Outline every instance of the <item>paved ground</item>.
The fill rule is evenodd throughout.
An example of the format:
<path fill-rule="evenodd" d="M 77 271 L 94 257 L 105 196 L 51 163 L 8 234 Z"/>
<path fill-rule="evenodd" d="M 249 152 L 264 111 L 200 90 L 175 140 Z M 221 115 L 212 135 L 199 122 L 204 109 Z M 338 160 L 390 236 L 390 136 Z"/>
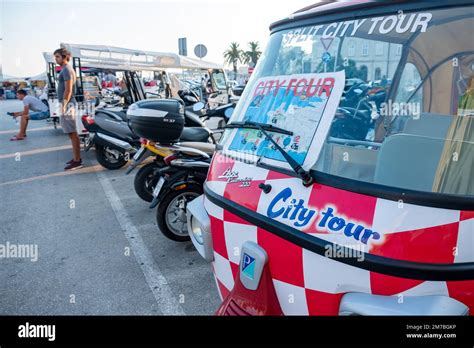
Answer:
<path fill-rule="evenodd" d="M 31 121 L 27 141 L 10 142 L 9 138 L 14 135 L 18 126 L 5 112 L 21 110 L 21 102 L 0 100 L 0 246 L 29 244 L 38 246 L 38 260 L 34 262 L 27 258 L 0 258 L 0 315 L 55 315 L 94 314 L 100 315 L 155 314 L 213 314 L 220 302 L 209 264 L 202 259 L 190 242 L 178 243 L 165 239 L 156 226 L 155 210 L 148 209 L 147 204 L 136 195 L 133 188 L 133 175 L 127 177 L 123 170 L 109 171 L 96 164 L 94 150 L 83 156 L 86 168 L 65 174 L 62 167 L 72 157 L 67 136 L 44 121 Z"/>

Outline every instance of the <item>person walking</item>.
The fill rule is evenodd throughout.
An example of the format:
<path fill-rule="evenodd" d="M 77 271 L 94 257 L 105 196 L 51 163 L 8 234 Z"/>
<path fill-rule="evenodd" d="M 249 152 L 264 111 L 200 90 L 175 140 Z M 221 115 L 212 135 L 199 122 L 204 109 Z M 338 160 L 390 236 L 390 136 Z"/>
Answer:
<path fill-rule="evenodd" d="M 208 100 L 208 95 L 207 82 L 208 84 L 207 73 L 204 78 L 203 76 L 201 79 L 201 92 L 202 98 L 205 104 Z"/>
<path fill-rule="evenodd" d="M 171 82 L 168 75 L 167 75 L 166 71 L 163 71 L 162 74 L 162 80 L 165 90 L 165 97 L 167 98 L 171 98 L 172 95 L 171 90 Z"/>
<path fill-rule="evenodd" d="M 70 52 L 64 48 L 60 48 L 54 51 L 54 57 L 57 64 L 61 66 L 61 71 L 58 76 L 58 81 L 57 94 L 61 109 L 60 123 L 64 133 L 68 134 L 72 145 L 73 159 L 67 162 L 66 165 L 65 170 L 71 170 L 78 169 L 83 167 L 82 160 L 80 156 L 80 141 L 76 127 L 76 115 L 77 103 L 75 99 L 76 89 L 76 75 L 73 68 L 68 64 L 70 60 L 71 56 Z"/>

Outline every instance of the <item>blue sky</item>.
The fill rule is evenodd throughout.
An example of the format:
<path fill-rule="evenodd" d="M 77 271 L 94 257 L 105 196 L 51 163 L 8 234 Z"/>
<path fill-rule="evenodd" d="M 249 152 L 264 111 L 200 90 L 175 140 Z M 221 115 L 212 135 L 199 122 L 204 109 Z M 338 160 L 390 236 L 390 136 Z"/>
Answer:
<path fill-rule="evenodd" d="M 178 37 L 187 37 L 188 45 L 188 55 L 194 58 L 193 49 L 196 44 L 203 43 L 209 48 L 206 60 L 223 63 L 222 53 L 233 40 L 246 47 L 248 41 L 259 41 L 262 49 L 265 47 L 269 32 L 268 28 L 270 23 L 317 1 L 313 0 L 195 0 L 114 1 L 100 0 L 67 1 L 63 0 L 36 1 L 16 0 L 0 0 L 1 11 L 0 24 L 1 47 L 0 56 L 4 74 L 16 76 L 32 76 L 45 71 L 45 64 L 41 52 L 52 51 L 58 47 L 60 42 L 107 45 L 154 51 L 178 52 Z"/>

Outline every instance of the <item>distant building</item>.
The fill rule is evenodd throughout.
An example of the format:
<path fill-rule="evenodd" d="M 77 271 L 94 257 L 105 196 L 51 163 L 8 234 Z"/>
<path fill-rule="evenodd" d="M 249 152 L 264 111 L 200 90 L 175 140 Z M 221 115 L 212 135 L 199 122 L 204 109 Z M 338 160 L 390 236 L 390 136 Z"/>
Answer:
<path fill-rule="evenodd" d="M 357 69 L 366 73 L 363 79 L 369 81 L 380 80 L 385 77 L 391 79 L 398 65 L 401 55 L 403 46 L 400 44 L 389 43 L 385 42 L 352 37 L 346 37 L 343 42 L 340 52 L 340 58 L 354 61 Z M 317 53 L 312 55 L 312 60 L 307 58 L 304 62 L 305 65 L 311 65 L 311 70 L 315 70 L 317 66 L 321 63 L 321 56 L 326 50 L 320 40 L 314 40 L 312 50 Z M 334 57 L 337 53 L 337 44 L 340 40 L 335 38 L 334 43 L 330 43 L 327 51 Z M 337 62 L 337 65 L 342 64 L 342 62 Z M 309 67 L 305 66 L 305 72 Z"/>

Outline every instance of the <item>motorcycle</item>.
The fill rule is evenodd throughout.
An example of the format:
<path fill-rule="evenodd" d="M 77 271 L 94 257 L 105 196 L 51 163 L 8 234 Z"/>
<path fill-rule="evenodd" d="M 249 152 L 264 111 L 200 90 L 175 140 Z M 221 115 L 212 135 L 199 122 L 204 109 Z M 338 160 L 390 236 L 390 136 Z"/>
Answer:
<path fill-rule="evenodd" d="M 150 205 L 150 209 L 158 206 L 156 214 L 156 218 L 159 229 L 167 238 L 176 241 L 186 241 L 190 240 L 187 227 L 187 219 L 186 214 L 187 204 L 203 193 L 203 184 L 206 178 L 211 161 L 211 157 L 215 150 L 215 145 L 206 143 L 188 143 L 187 146 L 180 145 L 172 147 L 175 153 L 169 156 L 164 159 L 165 166 L 156 171 L 155 176 L 158 179 L 153 191 L 153 199 Z"/>
<path fill-rule="evenodd" d="M 126 114 L 122 111 L 113 111 L 105 109 L 99 109 L 92 115 L 86 114 L 82 116 L 82 122 L 85 128 L 89 131 L 90 135 L 85 141 L 85 151 L 88 151 L 93 145 L 95 148 L 97 161 L 105 168 L 113 170 L 123 167 L 127 162 L 131 153 L 134 154 L 140 146 L 140 138 L 135 136 L 129 128 L 126 118 Z"/>
<path fill-rule="evenodd" d="M 386 99 L 386 90 L 381 90 L 375 93 L 370 93 L 370 86 L 363 82 L 353 83 L 344 93 L 339 106 L 336 112 L 331 129 L 330 136 L 337 139 L 354 140 L 358 141 L 371 140 L 375 124 L 375 120 L 380 116 L 379 112 L 381 104 Z"/>
<path fill-rule="evenodd" d="M 197 103 L 198 103 L 200 98 L 199 97 L 193 90 L 189 89 L 178 90 L 178 95 L 185 104 L 185 106 L 192 106 Z"/>
<path fill-rule="evenodd" d="M 167 164 L 162 160 L 173 153 L 168 146 L 163 146 L 158 143 L 150 141 L 143 141 L 141 149 L 134 155 L 132 162 L 128 168 L 126 174 L 130 173 L 141 163 L 150 156 L 155 156 L 153 161 L 141 167 L 136 174 L 134 181 L 134 187 L 138 196 L 145 201 L 152 202 L 153 198 L 153 191 L 158 181 L 159 175 L 157 174 L 160 168 Z M 228 104 L 207 112 L 202 118 L 205 120 L 215 117 L 227 119 L 232 115 L 234 104 Z M 193 142 L 188 142 L 189 137 L 184 134 L 190 130 L 188 128 L 184 128 L 180 141 L 183 141 L 180 145 L 187 147 L 201 146 L 198 139 Z M 209 134 L 210 144 L 216 144 L 216 135 L 224 130 L 225 122 L 221 128 L 213 131 Z M 194 111 L 197 112 L 202 105 L 197 104 Z"/>
<path fill-rule="evenodd" d="M 85 141 L 85 151 L 87 151 L 93 146 L 95 147 L 97 160 L 103 167 L 113 170 L 123 167 L 130 160 L 130 155 L 134 155 L 141 149 L 142 141 L 139 136 L 135 135 L 130 128 L 126 113 L 123 109 L 121 110 L 103 108 L 97 109 L 94 115 L 86 114 L 82 116 L 82 123 L 90 135 Z M 187 108 L 185 111 L 185 128 L 182 133 L 181 138 L 182 141 L 194 141 L 196 142 L 207 141 L 211 134 L 204 124 L 199 115 L 192 112 Z M 138 160 L 141 158 L 142 152 L 137 155 Z M 164 153 L 159 156 L 165 156 L 168 154 Z M 155 100 L 149 100 L 152 104 Z"/>

